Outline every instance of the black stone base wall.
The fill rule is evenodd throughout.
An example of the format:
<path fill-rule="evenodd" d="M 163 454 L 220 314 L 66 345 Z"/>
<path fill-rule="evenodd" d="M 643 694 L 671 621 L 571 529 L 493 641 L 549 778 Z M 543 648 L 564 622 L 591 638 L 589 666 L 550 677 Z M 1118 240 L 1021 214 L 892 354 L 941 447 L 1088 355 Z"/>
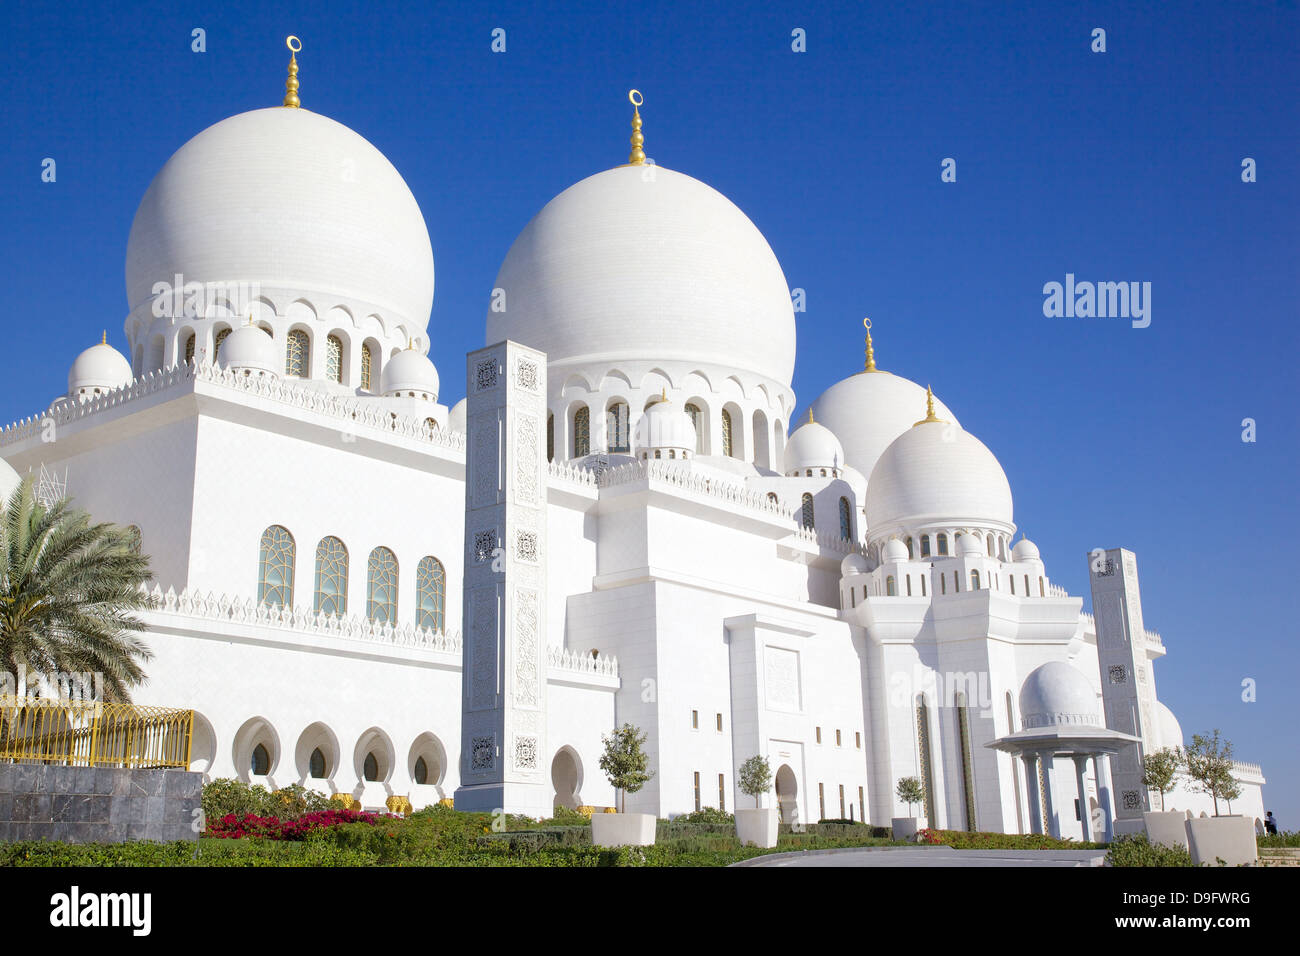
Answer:
<path fill-rule="evenodd" d="M 202 773 L 179 770 L 102 768 L 0 763 L 0 841 L 49 840 L 70 843 L 197 840 L 195 811 L 201 807 Z"/>

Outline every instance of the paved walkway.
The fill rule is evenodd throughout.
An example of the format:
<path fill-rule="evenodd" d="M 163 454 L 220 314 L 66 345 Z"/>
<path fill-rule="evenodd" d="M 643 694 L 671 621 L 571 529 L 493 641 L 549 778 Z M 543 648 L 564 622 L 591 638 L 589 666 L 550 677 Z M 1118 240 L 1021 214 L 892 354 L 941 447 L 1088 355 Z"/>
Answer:
<path fill-rule="evenodd" d="M 865 847 L 793 852 L 767 855 L 740 862 L 733 866 L 790 867 L 1083 867 L 1103 865 L 1105 850 L 957 850 L 946 847 Z"/>

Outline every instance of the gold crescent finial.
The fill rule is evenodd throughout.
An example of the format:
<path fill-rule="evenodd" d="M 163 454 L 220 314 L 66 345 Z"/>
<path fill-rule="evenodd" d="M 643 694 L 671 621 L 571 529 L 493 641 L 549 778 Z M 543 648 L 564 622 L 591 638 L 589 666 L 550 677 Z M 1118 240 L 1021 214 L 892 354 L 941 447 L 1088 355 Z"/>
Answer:
<path fill-rule="evenodd" d="M 300 108 L 300 100 L 298 95 L 299 83 L 297 76 L 298 72 L 298 66 L 296 62 L 296 52 L 300 51 L 302 47 L 301 42 L 298 37 L 291 35 L 286 38 L 286 46 L 291 50 L 291 59 L 288 70 L 288 77 L 286 81 L 286 91 L 283 103 L 283 107 Z"/>
<path fill-rule="evenodd" d="M 863 324 L 866 331 L 865 342 L 865 356 L 864 371 L 869 372 L 874 372 L 879 371 L 876 367 L 874 356 L 874 352 L 872 338 L 870 332 L 872 325 L 870 318 L 863 318 Z"/>
<path fill-rule="evenodd" d="M 913 427 L 929 423 L 946 423 L 946 421 L 937 417 L 935 413 L 933 395 L 931 387 L 927 384 L 927 413 L 924 419 L 915 423 Z"/>
<path fill-rule="evenodd" d="M 634 116 L 632 122 L 633 131 L 630 141 L 632 148 L 629 158 L 628 165 L 644 165 L 646 157 L 643 149 L 644 137 L 641 131 L 642 121 L 639 115 L 639 107 L 644 101 L 642 94 L 637 89 L 631 89 L 628 94 L 628 98 L 634 107 Z"/>

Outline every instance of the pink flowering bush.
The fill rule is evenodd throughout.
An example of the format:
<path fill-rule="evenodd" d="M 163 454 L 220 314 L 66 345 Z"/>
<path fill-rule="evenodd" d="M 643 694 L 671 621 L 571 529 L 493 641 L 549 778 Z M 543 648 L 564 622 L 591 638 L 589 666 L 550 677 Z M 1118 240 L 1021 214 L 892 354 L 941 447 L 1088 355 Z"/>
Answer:
<path fill-rule="evenodd" d="M 378 824 L 381 820 L 394 818 L 389 814 L 380 814 L 344 809 L 331 809 L 323 811 L 307 813 L 292 819 L 282 820 L 274 816 L 259 816 L 251 813 L 241 815 L 229 814 L 208 823 L 205 835 L 213 838 L 234 839 L 251 837 L 275 840 L 301 841 L 314 831 L 326 829 L 352 823 Z"/>

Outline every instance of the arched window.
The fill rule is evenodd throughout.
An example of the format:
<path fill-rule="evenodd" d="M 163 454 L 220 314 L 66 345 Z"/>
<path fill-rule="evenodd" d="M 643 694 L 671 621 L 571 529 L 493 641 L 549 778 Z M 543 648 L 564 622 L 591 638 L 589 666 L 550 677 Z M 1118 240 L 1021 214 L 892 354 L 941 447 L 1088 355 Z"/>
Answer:
<path fill-rule="evenodd" d="M 909 560 L 914 559 L 914 545 L 912 536 L 908 536 L 905 540 L 905 543 L 907 550 Z"/>
<path fill-rule="evenodd" d="M 428 769 L 426 761 L 423 757 L 419 757 L 415 764 L 413 774 L 413 782 L 419 785 L 426 785 L 428 780 Z"/>
<path fill-rule="evenodd" d="M 262 535 L 259 550 L 259 575 L 258 602 L 270 606 L 291 607 L 293 602 L 293 589 L 295 554 L 294 540 L 288 531 L 280 526 L 274 525 L 267 528 Z"/>
<path fill-rule="evenodd" d="M 941 587 L 941 595 L 946 595 L 946 576 L 942 572 L 939 576 Z"/>
<path fill-rule="evenodd" d="M 1015 588 L 1014 575 L 1009 575 L 1010 591 L 1012 595 L 1015 595 Z"/>
<path fill-rule="evenodd" d="M 852 511 L 847 497 L 842 496 L 839 500 L 839 507 L 840 529 L 841 539 L 853 541 Z M 909 552 L 910 550 L 910 537 L 909 539 Z"/>
<path fill-rule="evenodd" d="M 971 587 L 972 590 L 980 590 L 980 575 L 978 570 L 972 569 L 970 573 Z"/>
<path fill-rule="evenodd" d="M 814 513 L 814 500 L 811 493 L 804 493 L 802 496 L 802 502 L 801 523 L 804 528 L 811 529 L 815 528 Z"/>
<path fill-rule="evenodd" d="M 896 596 L 897 592 L 895 576 L 887 576 L 886 583 L 886 596 Z"/>
<path fill-rule="evenodd" d="M 905 592 L 908 597 L 912 596 L 912 589 L 910 573 L 909 575 L 905 575 Z"/>
<path fill-rule="evenodd" d="M 573 454 L 576 459 L 590 454 L 590 411 L 588 406 L 582 406 L 576 412 L 574 418 L 574 429 Z"/>
<path fill-rule="evenodd" d="M 320 748 L 315 748 L 312 753 L 309 762 L 309 776 L 316 779 L 324 779 L 328 777 L 328 770 L 326 758 Z"/>
<path fill-rule="evenodd" d="M 1039 586 L 1040 596 L 1045 596 L 1045 586 L 1043 577 L 1040 576 L 1038 580 Z"/>
<path fill-rule="evenodd" d="M 730 458 L 733 454 L 733 441 L 732 418 L 730 413 L 727 409 L 723 409 L 721 413 L 722 441 L 722 455 Z"/>
<path fill-rule="evenodd" d="M 368 752 L 363 765 L 363 774 L 365 781 L 372 782 L 378 781 L 379 777 L 379 764 L 378 760 L 373 752 Z"/>
<path fill-rule="evenodd" d="M 952 572 L 954 583 L 955 592 L 958 593 L 960 592 L 960 580 L 957 570 Z"/>
<path fill-rule="evenodd" d="M 342 616 L 347 612 L 348 551 L 340 539 L 329 535 L 320 541 L 316 550 L 314 601 L 314 610 L 319 613 Z"/>
<path fill-rule="evenodd" d="M 929 535 L 923 535 L 921 538 L 921 558 L 929 557 L 931 553 L 931 545 Z"/>
<path fill-rule="evenodd" d="M 326 376 L 328 380 L 341 384 L 342 380 L 343 350 L 342 340 L 339 336 L 331 334 L 327 339 L 326 364 Z"/>
<path fill-rule="evenodd" d="M 607 450 L 612 453 L 627 453 L 630 449 L 629 419 L 630 413 L 628 404 L 624 402 L 613 402 L 608 406 L 606 415 L 607 435 Z"/>
<path fill-rule="evenodd" d="M 217 332 L 214 338 L 214 345 L 212 359 L 214 362 L 219 358 L 220 348 L 222 344 L 231 332 L 231 328 L 223 328 Z"/>
<path fill-rule="evenodd" d="M 554 414 L 549 414 L 547 420 L 547 432 L 546 436 L 547 458 L 548 462 L 553 462 L 555 455 L 555 423 Z"/>
<path fill-rule="evenodd" d="M 184 362 L 187 364 L 193 361 L 196 348 L 196 334 L 192 332 L 185 338 L 184 351 Z"/>
<path fill-rule="evenodd" d="M 926 574 L 922 574 L 920 577 L 921 597 L 927 597 L 927 591 Z"/>
<path fill-rule="evenodd" d="M 1030 582 L 1029 575 L 1025 574 L 1024 578 L 1025 597 L 1031 596 Z"/>
<path fill-rule="evenodd" d="M 990 557 L 995 557 L 995 544 L 993 534 L 988 534 L 986 539 L 987 547 L 987 555 Z"/>
<path fill-rule="evenodd" d="M 703 426 L 701 410 L 697 405 L 690 403 L 685 405 L 685 411 L 690 419 L 695 430 L 696 438 L 696 443 L 695 452 L 698 454 L 703 452 Z"/>
<path fill-rule="evenodd" d="M 309 339 L 307 333 L 301 330 L 291 330 L 287 337 L 286 360 L 285 372 L 286 376 L 301 377 L 307 377 L 310 369 L 309 358 Z"/>
<path fill-rule="evenodd" d="M 264 744 L 258 743 L 252 752 L 250 762 L 250 774 L 256 776 L 265 776 L 269 773 L 270 765 L 270 758 L 269 753 Z"/>
<path fill-rule="evenodd" d="M 393 551 L 381 546 L 374 549 L 369 556 L 367 586 L 367 617 L 371 622 L 396 624 L 396 618 L 398 581 L 398 565 Z"/>
<path fill-rule="evenodd" d="M 446 575 L 444 567 L 436 557 L 427 556 L 422 558 L 417 567 L 417 626 L 441 633 L 444 629 L 445 617 Z"/>
<path fill-rule="evenodd" d="M 374 357 L 374 351 L 372 345 L 367 343 L 363 345 L 361 355 L 361 362 L 360 385 L 361 389 L 369 391 L 372 390 L 372 381 Z"/>
<path fill-rule="evenodd" d="M 937 546 L 939 556 L 944 556 L 948 555 L 948 539 L 946 533 L 940 533 L 937 537 Z"/>

